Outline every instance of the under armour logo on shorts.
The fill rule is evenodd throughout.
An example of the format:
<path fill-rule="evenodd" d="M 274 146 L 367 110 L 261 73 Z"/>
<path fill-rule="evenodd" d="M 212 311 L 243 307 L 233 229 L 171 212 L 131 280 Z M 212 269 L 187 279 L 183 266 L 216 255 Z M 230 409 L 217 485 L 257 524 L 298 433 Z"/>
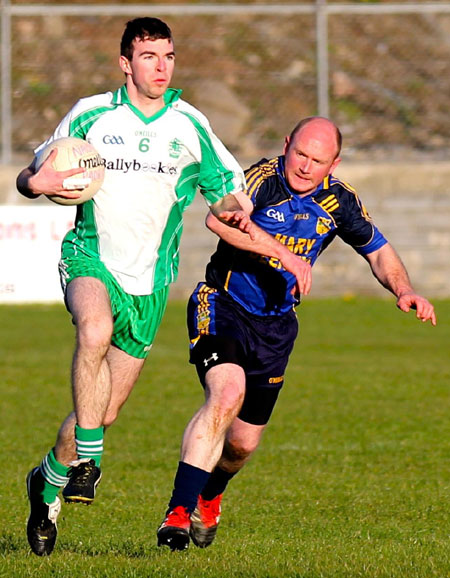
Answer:
<path fill-rule="evenodd" d="M 206 368 L 207 367 L 209 362 L 212 361 L 217 361 L 218 359 L 218 354 L 216 353 L 212 353 L 211 357 L 207 359 L 205 358 L 203 361 L 203 362 Z"/>

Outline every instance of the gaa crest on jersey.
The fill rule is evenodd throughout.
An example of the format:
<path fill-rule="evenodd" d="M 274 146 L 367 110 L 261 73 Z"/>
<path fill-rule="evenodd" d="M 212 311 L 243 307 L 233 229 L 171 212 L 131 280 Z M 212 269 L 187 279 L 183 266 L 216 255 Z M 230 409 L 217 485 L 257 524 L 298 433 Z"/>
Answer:
<path fill-rule="evenodd" d="M 331 227 L 331 219 L 329 219 L 322 217 L 318 217 L 316 225 L 316 230 L 317 234 L 321 235 L 325 235 L 326 234 L 330 231 Z"/>
<path fill-rule="evenodd" d="M 182 146 L 182 142 L 178 139 L 176 138 L 169 142 L 169 156 L 172 158 L 179 158 L 181 154 Z"/>

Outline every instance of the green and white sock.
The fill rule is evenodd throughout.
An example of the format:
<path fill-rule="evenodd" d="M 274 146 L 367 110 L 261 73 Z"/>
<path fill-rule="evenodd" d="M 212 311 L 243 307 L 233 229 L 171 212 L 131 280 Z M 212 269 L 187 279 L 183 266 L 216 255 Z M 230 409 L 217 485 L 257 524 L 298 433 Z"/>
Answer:
<path fill-rule="evenodd" d="M 42 493 L 43 499 L 45 503 L 50 504 L 54 502 L 61 487 L 65 486 L 69 479 L 68 475 L 69 467 L 66 466 L 57 461 L 54 451 L 54 447 L 42 461 L 39 467 L 45 481 Z"/>
<path fill-rule="evenodd" d="M 100 464 L 103 452 L 103 445 L 104 427 L 102 426 L 98 428 L 90 429 L 81 428 L 77 423 L 75 426 L 75 438 L 77 453 L 79 459 L 93 459 L 97 467 L 100 467 Z"/>

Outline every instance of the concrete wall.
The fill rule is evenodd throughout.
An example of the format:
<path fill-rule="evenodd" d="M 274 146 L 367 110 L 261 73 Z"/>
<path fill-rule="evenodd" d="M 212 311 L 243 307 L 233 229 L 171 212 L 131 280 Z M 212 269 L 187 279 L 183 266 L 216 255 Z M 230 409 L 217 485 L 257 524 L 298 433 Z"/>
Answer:
<path fill-rule="evenodd" d="M 355 188 L 378 226 L 400 254 L 410 274 L 413 284 L 417 291 L 429 297 L 450 298 L 450 162 L 413 161 L 406 163 L 375 162 L 370 164 L 362 162 L 357 163 L 343 160 L 336 174 Z M 382 295 L 387 294 L 373 278 L 366 262 L 340 240 L 336 240 L 319 259 L 314 268 L 312 297 L 361 294 L 368 295 Z M 203 278 L 204 267 L 216 244 L 216 237 L 203 226 L 207 208 L 199 195 L 186 215 L 181 254 L 181 267 L 179 279 L 172 289 L 172 297 L 185 297 L 196 283 Z M 23 198 L 15 191 L 15 178 L 20 167 L 0 167 L 0 202 L 6 204 L 29 204 L 33 202 Z M 42 198 L 34 203 L 49 202 Z"/>

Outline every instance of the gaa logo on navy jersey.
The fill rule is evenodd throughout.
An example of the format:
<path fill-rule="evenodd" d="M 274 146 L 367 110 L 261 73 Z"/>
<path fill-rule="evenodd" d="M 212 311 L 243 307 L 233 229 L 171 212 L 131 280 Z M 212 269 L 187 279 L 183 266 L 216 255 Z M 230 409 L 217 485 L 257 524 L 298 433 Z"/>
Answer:
<path fill-rule="evenodd" d="M 266 212 L 267 216 L 278 221 L 279 222 L 285 222 L 285 217 L 283 213 L 282 212 L 272 208 L 271 208 Z"/>

